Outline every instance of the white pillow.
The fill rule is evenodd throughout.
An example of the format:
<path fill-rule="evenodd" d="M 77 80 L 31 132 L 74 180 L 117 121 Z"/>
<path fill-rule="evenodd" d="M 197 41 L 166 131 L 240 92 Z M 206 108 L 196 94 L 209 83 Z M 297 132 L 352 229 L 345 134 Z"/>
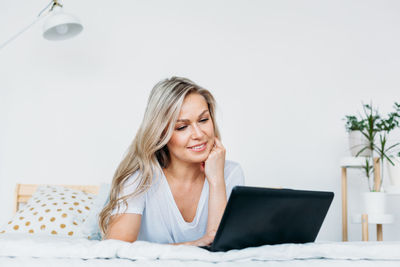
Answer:
<path fill-rule="evenodd" d="M 81 229 L 82 235 L 94 240 L 101 240 L 101 231 L 99 225 L 99 214 L 107 203 L 109 199 L 110 189 L 110 184 L 102 183 L 98 194 L 94 202 L 93 208 L 91 209 L 89 214 Z"/>
<path fill-rule="evenodd" d="M 61 186 L 39 186 L 37 190 L 25 206 L 21 208 L 9 222 L 0 229 L 0 234 L 5 233 L 26 233 L 32 235 L 48 235 L 76 237 L 87 237 L 82 234 L 81 227 L 92 208 L 94 203 L 95 195 L 76 190 L 65 188 Z"/>

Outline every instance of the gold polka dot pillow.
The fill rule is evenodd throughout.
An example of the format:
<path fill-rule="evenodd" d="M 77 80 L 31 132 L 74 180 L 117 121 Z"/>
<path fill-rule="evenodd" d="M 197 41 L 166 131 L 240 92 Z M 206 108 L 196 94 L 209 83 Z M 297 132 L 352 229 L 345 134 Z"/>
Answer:
<path fill-rule="evenodd" d="M 83 237 L 80 230 L 93 205 L 95 195 L 76 190 L 69 189 L 59 186 L 39 186 L 37 190 L 27 204 L 21 208 L 16 214 L 5 226 L 0 229 L 0 233 L 25 233 L 35 235 L 55 235 L 60 236 Z"/>

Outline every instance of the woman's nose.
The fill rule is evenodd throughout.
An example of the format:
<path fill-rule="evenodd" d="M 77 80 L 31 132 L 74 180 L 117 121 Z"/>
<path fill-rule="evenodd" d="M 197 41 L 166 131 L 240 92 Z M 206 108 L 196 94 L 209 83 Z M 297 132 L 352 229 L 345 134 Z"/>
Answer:
<path fill-rule="evenodd" d="M 193 131 L 192 132 L 192 137 L 194 138 L 198 138 L 196 139 L 203 137 L 204 134 L 200 127 L 196 124 L 194 124 L 193 128 L 192 126 Z"/>

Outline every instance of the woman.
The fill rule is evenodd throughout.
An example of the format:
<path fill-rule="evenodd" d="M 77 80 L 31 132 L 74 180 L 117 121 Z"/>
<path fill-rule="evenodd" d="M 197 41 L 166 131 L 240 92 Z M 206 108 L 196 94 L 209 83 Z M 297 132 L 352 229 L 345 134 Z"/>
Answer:
<path fill-rule="evenodd" d="M 215 118 L 215 100 L 209 91 L 184 78 L 173 77 L 159 82 L 151 91 L 143 121 L 127 154 L 118 167 L 113 179 L 109 202 L 100 214 L 100 224 L 105 239 L 116 239 L 132 242 L 138 239 L 152 242 L 203 246 L 211 244 L 221 219 L 229 196 L 233 187 L 244 183 L 244 176 L 239 164 L 225 160 L 225 149 L 220 140 L 220 135 Z"/>

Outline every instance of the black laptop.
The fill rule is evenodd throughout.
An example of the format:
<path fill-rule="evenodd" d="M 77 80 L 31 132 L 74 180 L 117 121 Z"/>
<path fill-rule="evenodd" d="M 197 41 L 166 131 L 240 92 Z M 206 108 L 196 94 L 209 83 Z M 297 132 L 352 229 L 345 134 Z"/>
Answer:
<path fill-rule="evenodd" d="M 269 244 L 269 245 L 286 243 L 301 243 L 314 242 L 320 229 L 334 196 L 334 192 L 309 191 L 286 189 L 273 189 L 256 187 L 236 186 L 232 191 L 212 246 L 202 247 L 211 251 L 227 251 L 233 249 L 239 249 L 264 245 Z"/>

